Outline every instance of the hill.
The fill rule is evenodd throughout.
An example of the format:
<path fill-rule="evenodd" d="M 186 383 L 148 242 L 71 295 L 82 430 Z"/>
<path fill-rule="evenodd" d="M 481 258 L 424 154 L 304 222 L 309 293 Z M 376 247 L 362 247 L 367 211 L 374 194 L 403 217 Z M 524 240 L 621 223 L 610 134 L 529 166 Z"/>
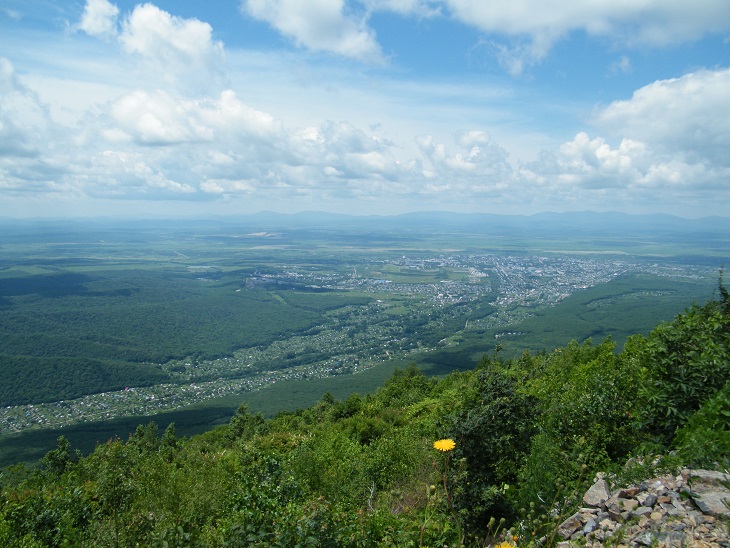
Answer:
<path fill-rule="evenodd" d="M 692 307 L 646 335 L 631 336 L 619 353 L 612 341 L 572 343 L 551 352 L 504 358 L 499 351 L 483 357 L 475 368 L 432 379 L 413 366 L 395 372 L 375 393 L 339 400 L 328 394 L 312 407 L 280 413 L 268 420 L 241 405 L 229 423 L 197 436 L 179 439 L 172 424 L 160 435 L 156 424 L 140 425 L 128 440 L 114 439 L 97 447 L 87 458 L 77 454 L 63 436 L 37 467 L 17 466 L 2 473 L 0 543 L 4 546 L 402 546 L 487 545 L 502 540 L 522 546 L 541 538 L 554 539 L 557 525 L 574 512 L 587 481 L 600 469 L 617 482 L 646 477 L 684 465 L 727 466 L 730 441 L 730 297 L 721 280 L 718 299 Z"/>

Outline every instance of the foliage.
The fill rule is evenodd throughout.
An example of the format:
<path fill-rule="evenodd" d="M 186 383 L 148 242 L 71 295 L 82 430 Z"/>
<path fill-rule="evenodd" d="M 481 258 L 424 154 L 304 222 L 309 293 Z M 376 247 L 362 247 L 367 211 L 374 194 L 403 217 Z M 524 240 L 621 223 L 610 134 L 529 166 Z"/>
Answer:
<path fill-rule="evenodd" d="M 490 364 L 485 358 L 480 369 L 476 371 L 471 380 L 476 389 L 457 412 L 444 418 L 442 424 L 442 430 L 457 441 L 454 457 L 465 462 L 464 475 L 454 487 L 454 501 L 471 534 L 483 534 L 490 517 L 513 518 L 514 512 L 509 499 L 509 486 L 516 483 L 519 464 L 528 449 L 531 436 L 534 430 L 532 411 L 534 404 L 531 397 L 517 392 L 517 380 L 499 369 L 496 364 Z"/>
<path fill-rule="evenodd" d="M 699 466 L 715 466 L 720 465 L 727 468 L 730 464 L 730 382 L 728 382 L 692 416 L 686 424 L 679 429 L 673 443 L 677 453 L 684 462 Z"/>
<path fill-rule="evenodd" d="M 646 372 L 641 388 L 641 398 L 644 404 L 641 410 L 641 426 L 654 433 L 654 440 L 665 445 L 670 443 L 678 429 L 718 390 L 730 380 L 730 315 L 726 292 L 721 282 L 722 301 L 712 300 L 701 306 L 695 305 L 671 322 L 659 325 L 647 338 L 645 344 L 637 346 L 636 352 L 640 363 Z"/>
<path fill-rule="evenodd" d="M 727 378 L 729 343 L 726 292 L 720 292 L 721 300 L 693 307 L 645 337 L 633 336 L 619 353 L 612 341 L 572 343 L 548 353 L 528 354 L 507 361 L 498 353 L 483 358 L 476 368 L 437 379 L 427 377 L 413 365 L 397 371 L 374 393 L 338 400 L 328 392 L 313 406 L 266 419 L 242 404 L 227 424 L 194 437 L 177 438 L 174 423 L 161 432 L 154 422 L 139 426 L 127 440 L 111 439 L 83 458 L 63 435 L 37 466 L 6 469 L 0 477 L 0 545 L 5 546 L 425 546 L 496 544 L 511 526 L 521 544 L 530 541 L 532 533 L 552 538 L 549 514 L 567 515 L 586 481 L 598 471 L 623 468 L 628 458 L 642 453 L 650 440 L 662 452 L 674 451 L 671 464 L 727 465 L 722 459 L 730 452 L 730 383 Z"/>
<path fill-rule="evenodd" d="M 0 278 L 0 298 L 7 299 L 0 318 L 0 370 L 5 380 L 0 389 L 0 405 L 15 405 L 74 398 L 86 394 L 169 381 L 168 374 L 149 364 L 193 356 L 212 358 L 228 355 L 243 346 L 269 343 L 286 334 L 312 326 L 321 316 L 310 304 L 299 306 L 304 300 L 291 294 L 292 304 L 265 292 L 235 292 L 226 281 L 205 283 L 189 272 L 131 268 L 127 270 L 100 270 L 92 274 L 47 274 L 14 278 Z M 348 303 L 342 295 L 319 295 L 321 309 L 337 308 Z"/>

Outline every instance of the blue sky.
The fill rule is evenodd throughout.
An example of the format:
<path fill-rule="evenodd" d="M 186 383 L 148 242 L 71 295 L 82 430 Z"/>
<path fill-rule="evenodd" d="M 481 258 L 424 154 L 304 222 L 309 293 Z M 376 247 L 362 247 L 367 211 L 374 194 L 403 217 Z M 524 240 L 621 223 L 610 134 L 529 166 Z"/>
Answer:
<path fill-rule="evenodd" d="M 106 0 L 5 0 L 0 7 L 0 216 L 212 216 L 268 210 L 287 212 L 310 210 L 365 214 L 392 214 L 427 210 L 525 214 L 547 211 L 622 211 L 632 213 L 669 213 L 687 217 L 726 215 L 730 204 L 730 8 L 725 0 L 594 0 L 576 3 L 559 0 L 284 0 L 113 2 Z"/>

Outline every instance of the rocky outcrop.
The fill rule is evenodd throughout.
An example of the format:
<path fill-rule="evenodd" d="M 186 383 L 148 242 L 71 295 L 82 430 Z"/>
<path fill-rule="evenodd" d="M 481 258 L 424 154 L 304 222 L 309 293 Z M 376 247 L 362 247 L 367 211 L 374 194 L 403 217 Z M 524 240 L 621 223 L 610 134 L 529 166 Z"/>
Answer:
<path fill-rule="evenodd" d="M 639 547 L 646 546 L 669 547 L 717 547 L 730 548 L 727 525 L 730 515 L 730 490 L 728 486 L 730 475 L 704 470 L 683 470 L 680 475 L 658 477 L 644 481 L 637 485 L 612 491 L 605 479 L 599 478 L 583 497 L 584 507 L 564 521 L 558 529 L 558 535 L 564 540 L 558 543 L 559 547 L 578 546 L 602 546 L 607 543 L 619 547 Z"/>

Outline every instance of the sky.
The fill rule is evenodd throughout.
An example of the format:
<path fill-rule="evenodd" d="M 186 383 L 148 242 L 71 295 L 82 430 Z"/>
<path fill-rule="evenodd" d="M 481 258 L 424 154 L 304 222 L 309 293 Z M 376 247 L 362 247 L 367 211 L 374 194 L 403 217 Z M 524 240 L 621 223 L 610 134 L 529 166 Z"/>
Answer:
<path fill-rule="evenodd" d="M 545 211 L 619 211 L 636 214 L 667 213 L 691 218 L 727 214 L 730 209 L 730 5 L 727 0 L 366 0 L 161 0 L 147 3 L 103 0 L 3 0 L 0 4 L 0 217 L 94 217 L 98 216 L 203 217 L 273 211 L 281 212 L 322 211 L 362 215 L 387 215 L 419 211 L 474 212 L 527 215 Z"/>

